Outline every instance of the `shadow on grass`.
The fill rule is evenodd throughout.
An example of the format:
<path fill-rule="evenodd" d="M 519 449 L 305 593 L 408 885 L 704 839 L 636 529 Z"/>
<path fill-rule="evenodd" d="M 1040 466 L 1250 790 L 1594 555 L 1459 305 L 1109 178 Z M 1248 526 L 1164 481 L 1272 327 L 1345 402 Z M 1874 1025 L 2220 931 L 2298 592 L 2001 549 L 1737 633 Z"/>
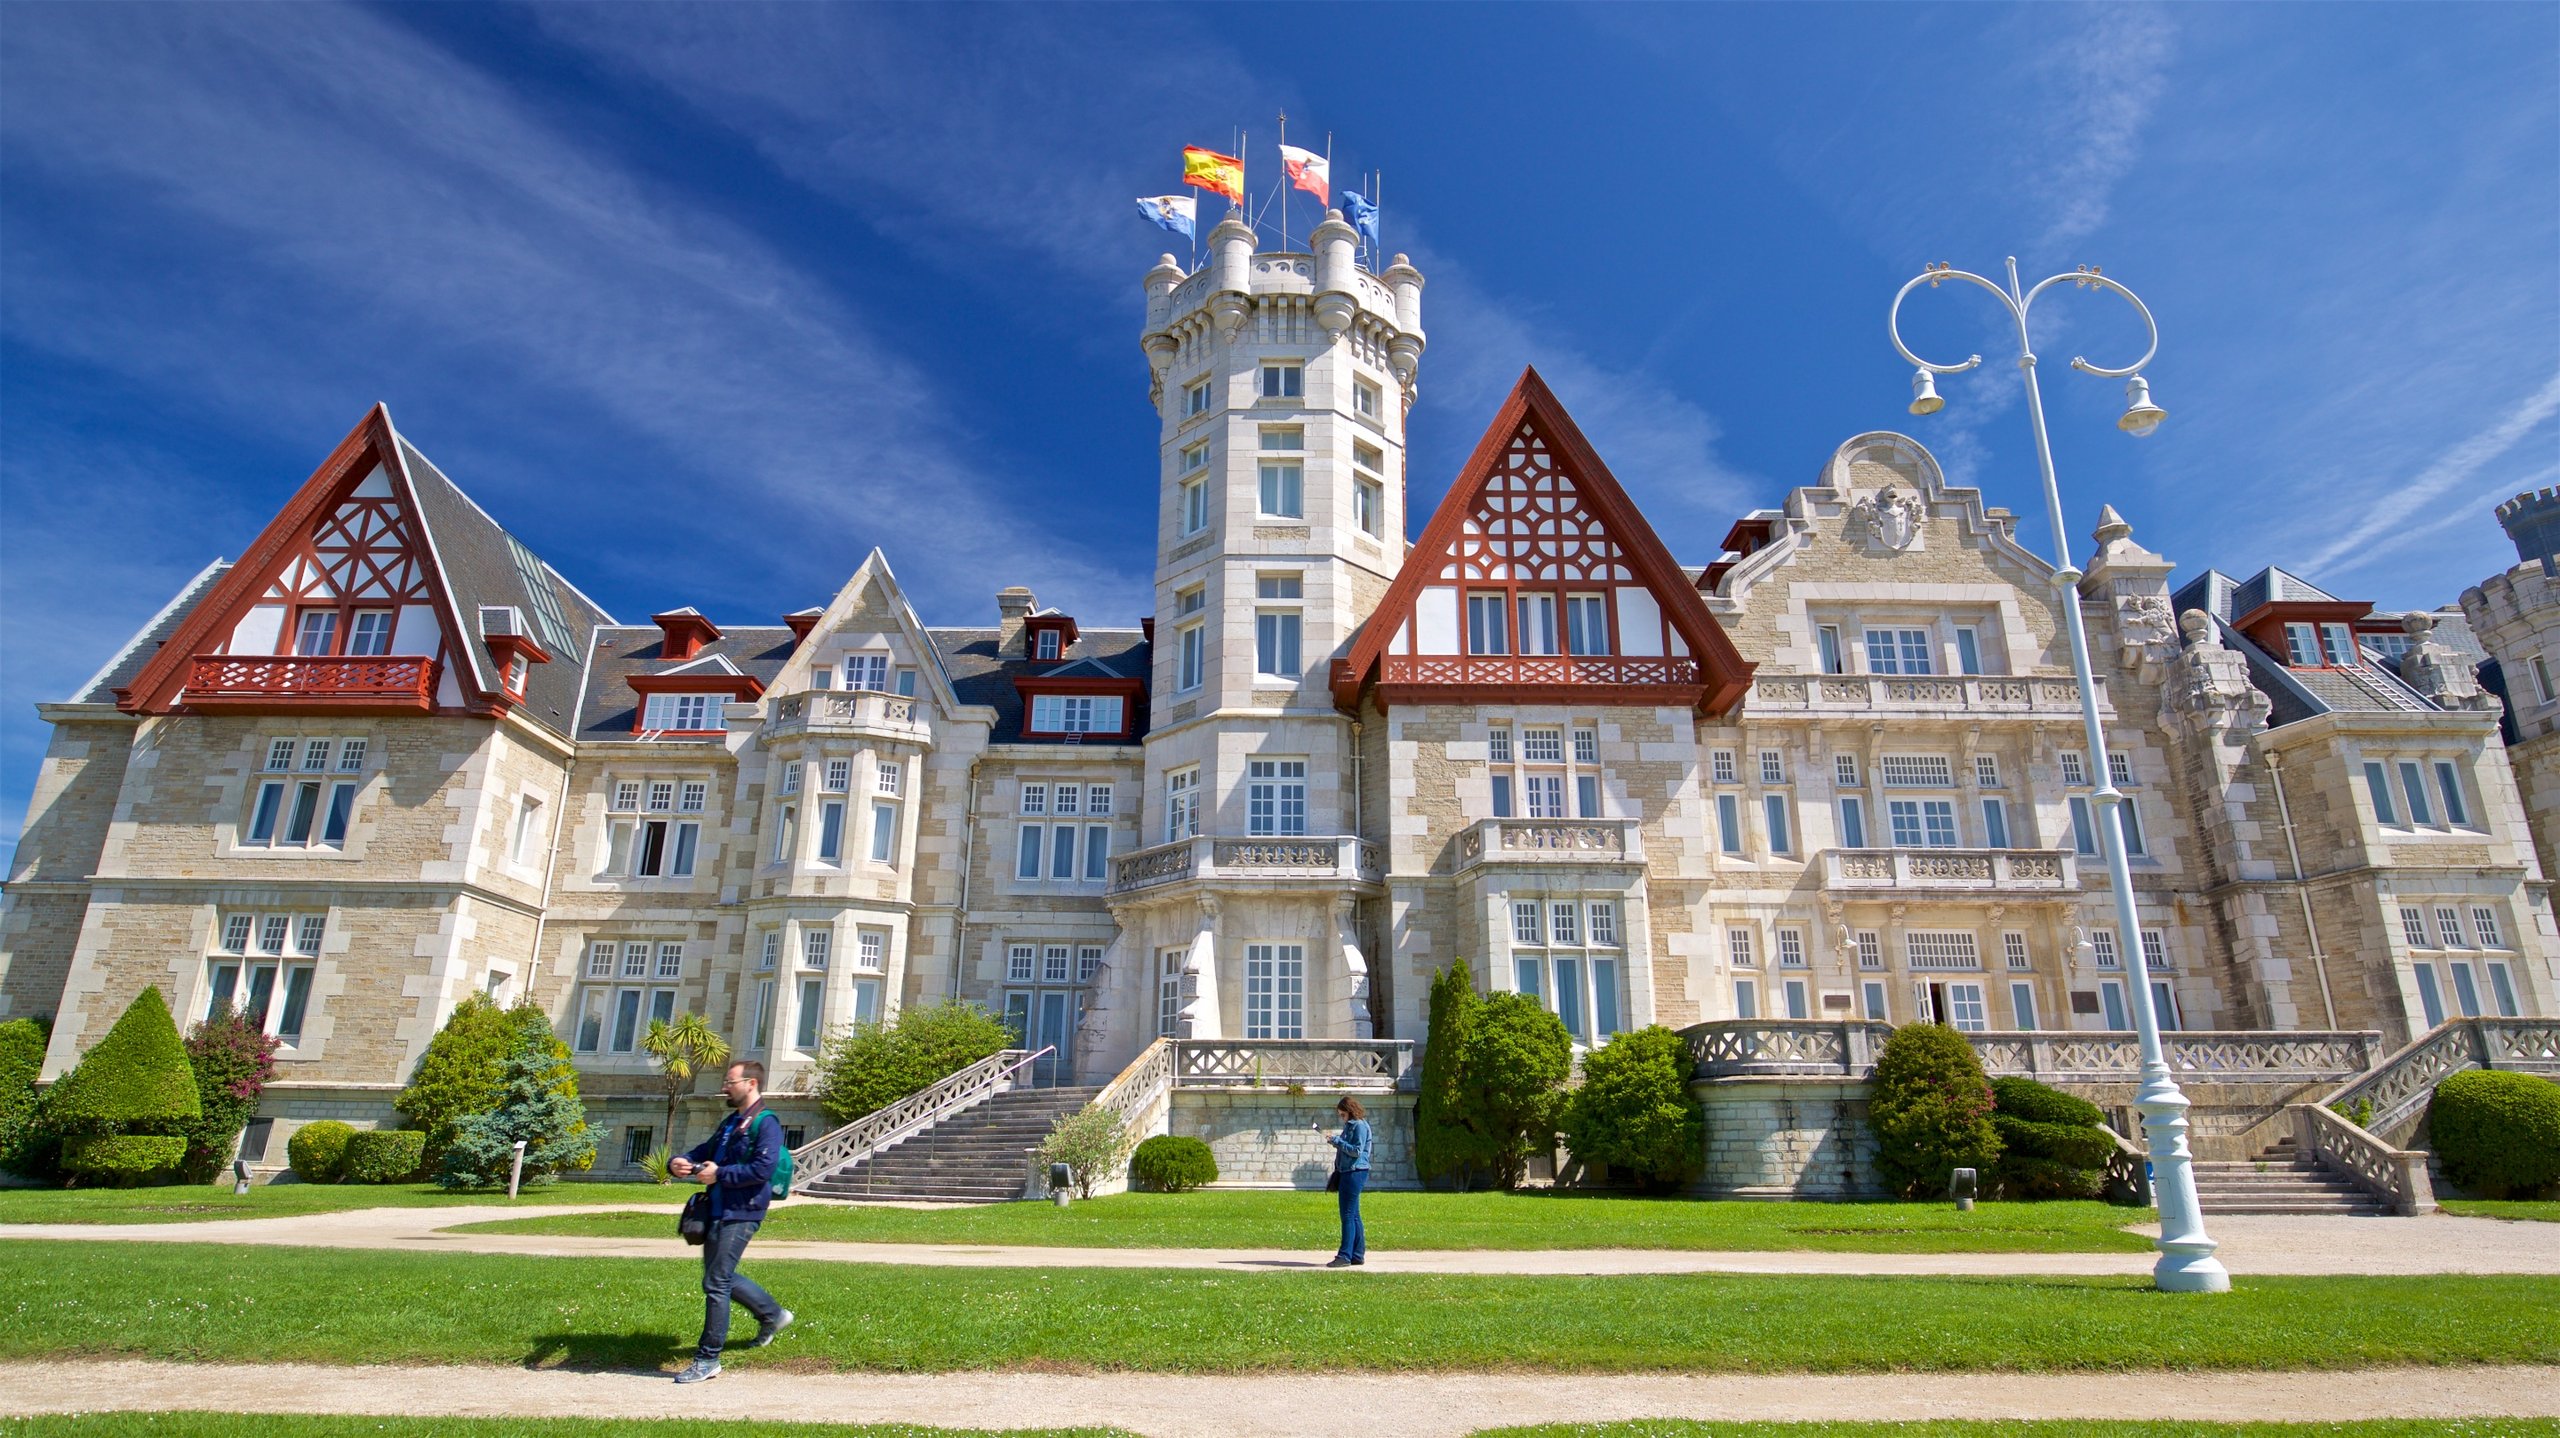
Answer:
<path fill-rule="evenodd" d="M 691 1356 L 693 1340 L 662 1332 L 632 1332 L 619 1333 L 556 1333 L 537 1336 L 522 1362 L 525 1368 L 574 1371 L 657 1372 Z"/>

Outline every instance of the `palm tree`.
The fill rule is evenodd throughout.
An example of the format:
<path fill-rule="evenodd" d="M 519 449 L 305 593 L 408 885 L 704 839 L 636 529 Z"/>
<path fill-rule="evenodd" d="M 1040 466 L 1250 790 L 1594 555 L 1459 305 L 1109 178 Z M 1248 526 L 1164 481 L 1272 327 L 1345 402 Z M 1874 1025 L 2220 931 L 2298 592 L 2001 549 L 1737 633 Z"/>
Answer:
<path fill-rule="evenodd" d="M 685 1013 L 672 1022 L 651 1019 L 641 1045 L 657 1064 L 667 1095 L 667 1145 L 675 1152 L 678 1102 L 692 1087 L 697 1074 L 706 1069 L 718 1070 L 728 1059 L 731 1047 L 701 1013 Z"/>

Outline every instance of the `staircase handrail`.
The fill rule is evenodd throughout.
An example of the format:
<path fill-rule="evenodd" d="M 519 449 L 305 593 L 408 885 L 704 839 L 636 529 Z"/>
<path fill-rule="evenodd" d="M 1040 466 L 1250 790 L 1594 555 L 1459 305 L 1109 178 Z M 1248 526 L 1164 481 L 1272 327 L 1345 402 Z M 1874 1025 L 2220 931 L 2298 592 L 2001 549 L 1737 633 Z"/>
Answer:
<path fill-rule="evenodd" d="M 1161 1036 L 1151 1042 L 1092 1098 L 1091 1107 L 1115 1111 L 1120 1117 L 1121 1146 L 1126 1158 L 1142 1140 L 1165 1131 L 1176 1070 L 1176 1040 Z"/>
<path fill-rule="evenodd" d="M 2363 1127 L 2376 1136 L 2410 1133 L 2437 1085 L 2448 1076 L 2471 1068 L 2508 1069 L 2560 1077 L 2560 1019 L 2464 1017 L 2442 1023 L 2319 1100 L 2322 1105 L 2351 1110 L 2359 1099 L 2370 1103 L 2371 1113 Z"/>
<path fill-rule="evenodd" d="M 2148 1152 L 2109 1124 L 2100 1125 L 2113 1144 L 2105 1166 L 2105 1187 L 2110 1196 L 2119 1191 L 2129 1193 L 2137 1206 L 2152 1207 L 2155 1203 L 2150 1174 Z"/>
<path fill-rule="evenodd" d="M 2302 1151 L 2318 1166 L 2335 1171 L 2391 1206 L 2393 1213 L 2410 1217 L 2436 1210 L 2426 1152 L 2396 1148 L 2320 1103 L 2288 1104 Z"/>
<path fill-rule="evenodd" d="M 1015 1076 L 1025 1067 L 1056 1052 L 1053 1046 L 1034 1051 L 1009 1048 L 953 1073 L 930 1086 L 856 1119 L 793 1150 L 793 1192 L 863 1159 L 1013 1087 Z"/>

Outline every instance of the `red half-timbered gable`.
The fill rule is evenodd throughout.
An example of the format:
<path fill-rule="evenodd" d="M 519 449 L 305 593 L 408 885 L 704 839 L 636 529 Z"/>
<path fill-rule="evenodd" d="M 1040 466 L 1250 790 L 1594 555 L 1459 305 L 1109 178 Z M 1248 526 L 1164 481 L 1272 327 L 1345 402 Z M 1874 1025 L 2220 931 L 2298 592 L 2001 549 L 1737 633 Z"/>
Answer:
<path fill-rule="evenodd" d="M 508 695 L 482 693 L 470 665 L 453 666 L 449 636 L 458 633 L 386 412 L 379 405 L 359 423 L 125 689 L 118 691 L 118 705 L 130 712 L 433 712 L 441 707 L 485 712 L 508 703 Z"/>
<path fill-rule="evenodd" d="M 1331 678 L 1337 704 L 1349 711 L 1372 682 L 1379 704 L 1567 702 L 1683 704 L 1718 713 L 1740 700 L 1751 673 L 1682 571 L 1534 370 L 1526 371 L 1409 555 L 1385 598 Z"/>

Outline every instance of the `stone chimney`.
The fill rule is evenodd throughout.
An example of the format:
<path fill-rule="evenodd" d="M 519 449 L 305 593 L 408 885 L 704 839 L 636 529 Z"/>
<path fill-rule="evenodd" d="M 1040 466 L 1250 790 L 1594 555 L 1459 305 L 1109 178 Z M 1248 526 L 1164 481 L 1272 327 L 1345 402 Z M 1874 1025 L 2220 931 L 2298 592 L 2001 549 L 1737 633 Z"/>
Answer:
<path fill-rule="evenodd" d="M 1000 591 L 997 597 L 999 624 L 998 654 L 1000 658 L 1019 658 L 1027 656 L 1024 645 L 1024 622 L 1037 605 L 1032 591 L 1022 586 L 1010 586 Z"/>

